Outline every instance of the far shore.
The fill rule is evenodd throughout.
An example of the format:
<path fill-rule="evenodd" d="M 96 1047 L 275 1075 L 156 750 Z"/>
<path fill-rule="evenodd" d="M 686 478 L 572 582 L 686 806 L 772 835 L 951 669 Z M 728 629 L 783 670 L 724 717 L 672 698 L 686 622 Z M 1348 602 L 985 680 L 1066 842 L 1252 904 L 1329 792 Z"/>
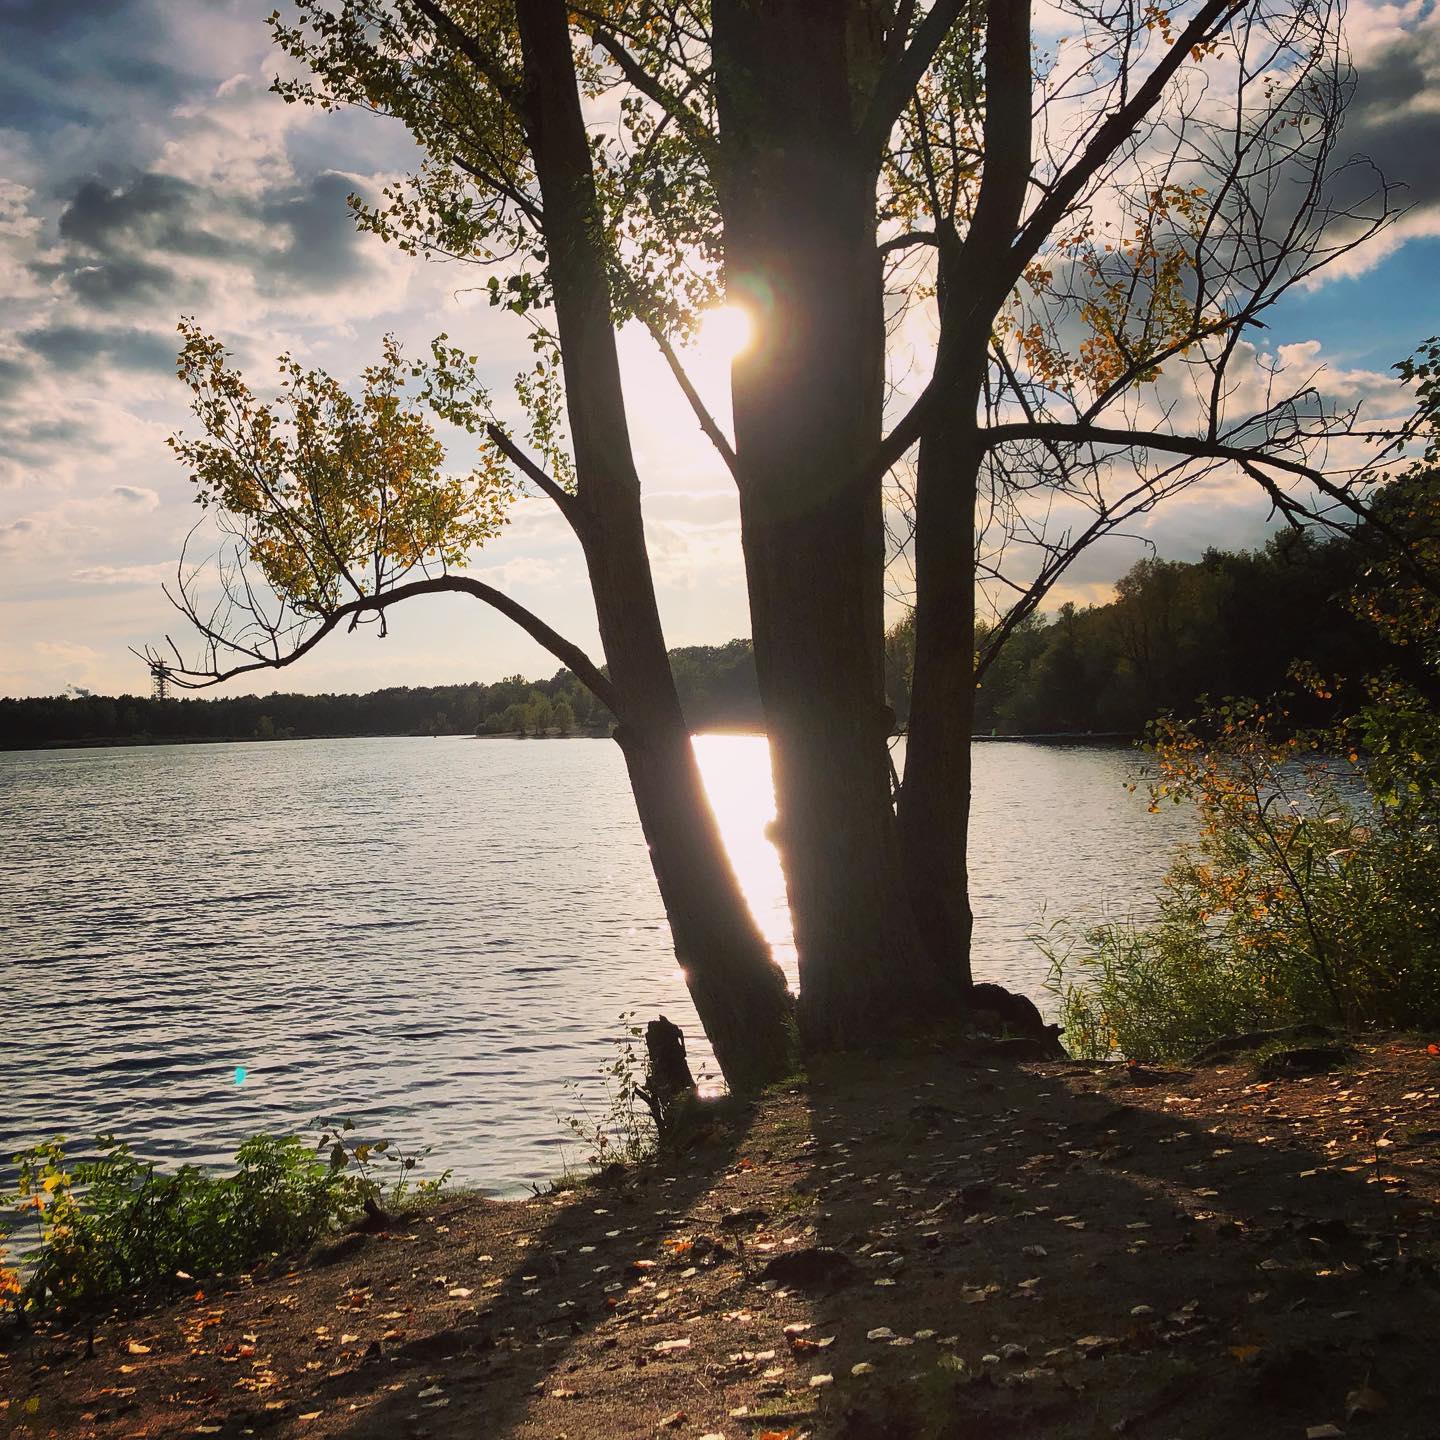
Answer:
<path fill-rule="evenodd" d="M 35 747 L 1 747 L 21 751 L 38 751 L 190 745 L 265 743 L 362 738 L 407 739 L 462 738 L 492 740 L 610 739 L 609 735 L 593 731 L 577 731 L 563 736 L 557 732 L 536 736 L 514 732 L 468 735 L 464 732 L 427 733 L 363 732 L 233 736 L 141 735 L 118 737 L 93 737 L 50 741 Z M 1055 732 L 1032 734 L 976 734 L 972 738 L 973 743 L 994 742 L 1066 745 L 1110 745 L 1131 744 L 1141 737 L 1127 732 Z M 739 724 L 730 726 L 712 726 L 692 732 L 696 735 L 764 736 L 763 728 Z"/>

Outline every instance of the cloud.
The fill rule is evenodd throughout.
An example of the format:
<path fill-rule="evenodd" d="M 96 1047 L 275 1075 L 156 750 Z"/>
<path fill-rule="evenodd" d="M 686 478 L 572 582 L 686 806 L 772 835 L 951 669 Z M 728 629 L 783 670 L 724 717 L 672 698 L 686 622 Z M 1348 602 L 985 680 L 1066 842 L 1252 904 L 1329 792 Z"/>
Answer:
<path fill-rule="evenodd" d="M 33 366 L 24 358 L 17 356 L 0 356 L 0 403 L 8 396 L 18 391 L 34 375 Z"/>
<path fill-rule="evenodd" d="M 35 517 L 25 516 L 9 522 L 0 522 L 0 552 L 17 548 L 28 543 L 41 527 Z"/>
<path fill-rule="evenodd" d="M 302 181 L 288 179 L 252 195 L 195 183 L 172 175 L 147 170 L 118 185 L 90 176 L 79 182 L 59 218 L 56 247 L 30 267 L 64 297 L 93 311 L 148 310 L 200 305 L 224 287 L 257 285 L 271 297 L 288 294 L 328 295 L 380 270 L 381 251 L 357 232 L 346 201 L 352 193 L 372 193 L 364 178 L 326 171 Z"/>
<path fill-rule="evenodd" d="M 129 485 L 116 485 L 111 488 L 110 494 L 130 506 L 136 506 L 148 510 L 153 510 L 159 507 L 159 496 L 153 489 Z"/>
<path fill-rule="evenodd" d="M 1357 4 L 1350 9 L 1345 30 L 1357 63 L 1354 93 L 1346 112 L 1337 155 L 1363 159 L 1390 184 L 1401 187 L 1395 201 L 1411 209 L 1392 226 L 1326 271 L 1326 279 L 1363 274 L 1409 240 L 1440 234 L 1440 10 L 1422 14 L 1416 6 Z M 1349 200 L 1373 182 L 1363 168 L 1356 168 L 1336 187 L 1339 198 Z"/>
<path fill-rule="evenodd" d="M 42 641 L 34 641 L 31 648 L 39 655 L 80 663 L 101 659 L 100 653 L 89 646 L 72 642 Z"/>
<path fill-rule="evenodd" d="M 102 362 L 129 370 L 174 371 L 177 346 L 172 334 L 134 328 L 94 329 L 76 324 L 58 324 L 22 332 L 18 338 L 23 345 L 59 371 L 74 372 Z"/>
<path fill-rule="evenodd" d="M 541 556 L 518 556 L 509 560 L 477 569 L 474 573 L 481 580 L 503 590 L 531 588 L 550 585 L 561 579 L 564 574 L 560 566 Z"/>
<path fill-rule="evenodd" d="M 125 588 L 157 586 L 174 577 L 176 569 L 174 562 L 165 561 L 148 564 L 136 564 L 116 566 L 103 564 L 84 568 L 71 572 L 69 579 L 78 585 Z"/>

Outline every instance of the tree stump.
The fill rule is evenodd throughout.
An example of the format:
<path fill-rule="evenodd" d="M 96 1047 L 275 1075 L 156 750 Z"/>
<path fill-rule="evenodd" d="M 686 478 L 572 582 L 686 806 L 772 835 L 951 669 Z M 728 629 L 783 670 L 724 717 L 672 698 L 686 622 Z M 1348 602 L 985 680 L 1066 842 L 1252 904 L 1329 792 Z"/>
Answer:
<path fill-rule="evenodd" d="M 688 1062 L 683 1031 L 663 1014 L 646 1025 L 647 1066 L 644 1089 L 637 1087 L 636 1092 L 650 1110 L 662 1140 L 672 1128 L 675 1111 L 694 1095 L 696 1087 Z"/>

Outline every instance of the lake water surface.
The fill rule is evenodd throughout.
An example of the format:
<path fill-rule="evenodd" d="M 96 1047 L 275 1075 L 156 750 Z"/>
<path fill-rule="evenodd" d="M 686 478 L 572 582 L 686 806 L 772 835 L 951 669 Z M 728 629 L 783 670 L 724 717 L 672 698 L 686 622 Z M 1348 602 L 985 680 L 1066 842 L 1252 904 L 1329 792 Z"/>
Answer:
<path fill-rule="evenodd" d="M 0 754 L 0 995 L 0 1159 L 58 1132 L 83 1142 L 108 1129 L 154 1158 L 220 1161 L 250 1132 L 301 1128 L 319 1114 L 353 1116 L 363 1131 L 429 1145 L 458 1178 L 502 1194 L 558 1171 L 565 1137 L 556 1117 L 575 1108 L 568 1084 L 587 1081 L 610 1055 L 621 1010 L 670 1014 L 704 1048 L 675 960 L 618 748 L 611 742 L 455 739 L 350 739 Z M 1139 761 L 1128 749 L 991 743 L 976 747 L 973 862 L 976 974 L 1042 996 L 1046 963 L 1026 938 L 1042 918 L 1146 908 L 1185 818 L 1147 815 L 1144 800 L 1123 788 Z M 703 772 L 752 908 L 794 982 L 794 966 L 778 859 L 762 833 L 774 807 L 764 739 L 708 735 L 695 741 Z"/>

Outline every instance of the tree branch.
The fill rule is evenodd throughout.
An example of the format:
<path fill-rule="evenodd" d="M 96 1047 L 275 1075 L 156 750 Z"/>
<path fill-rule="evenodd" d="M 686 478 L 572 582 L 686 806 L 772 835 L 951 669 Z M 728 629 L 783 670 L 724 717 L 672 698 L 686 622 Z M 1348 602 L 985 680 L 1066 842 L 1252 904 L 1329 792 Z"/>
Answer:
<path fill-rule="evenodd" d="M 1218 439 L 1057 422 L 1037 424 L 1019 423 L 989 427 L 980 432 L 980 442 L 986 447 L 1027 439 L 1129 448 L 1162 450 L 1203 459 L 1232 461 L 1261 486 L 1281 514 L 1292 520 L 1298 509 L 1259 467 L 1266 467 L 1310 482 L 1319 492 L 1383 538 L 1415 581 L 1432 593 L 1440 594 L 1440 578 L 1414 557 L 1413 548 L 1402 533 L 1381 516 L 1355 492 L 1353 482 L 1339 485 L 1321 470 L 1305 462 L 1251 447 L 1232 445 Z M 1306 510 L 1311 519 L 1320 518 Z"/>
<path fill-rule="evenodd" d="M 883 256 L 917 246 L 925 245 L 939 247 L 941 243 L 939 235 L 932 231 L 915 231 L 903 233 L 881 242 L 877 246 L 878 253 Z"/>
<path fill-rule="evenodd" d="M 518 447 L 499 425 L 490 422 L 486 427 L 486 432 L 492 443 L 555 504 L 577 535 L 581 532 L 583 513 L 575 497 L 549 476 L 537 462 Z"/>
<path fill-rule="evenodd" d="M 719 153 L 714 137 L 695 113 L 645 69 L 615 35 L 599 26 L 593 26 L 591 32 L 592 40 L 615 61 L 629 83 L 648 98 L 674 120 L 686 137 L 696 148 L 708 166 L 713 167 Z"/>
<path fill-rule="evenodd" d="M 646 318 L 645 323 L 691 408 L 702 430 L 710 440 L 733 476 L 737 474 L 737 462 L 734 449 L 699 395 L 670 343 L 661 330 Z"/>
<path fill-rule="evenodd" d="M 1343 493 L 1322 472 L 1304 462 L 1249 447 L 1232 445 L 1220 439 L 1056 421 L 1052 422 L 1018 422 L 987 427 L 979 432 L 980 444 L 987 448 L 1023 440 L 1097 445 L 1121 448 L 1154 449 L 1200 458 L 1265 464 L 1310 481 L 1338 500 Z"/>
<path fill-rule="evenodd" d="M 183 688 L 206 688 L 244 673 L 285 667 L 300 659 L 347 619 L 353 623 L 366 613 L 382 613 L 391 605 L 420 595 L 450 592 L 468 594 L 483 600 L 515 623 L 575 674 L 603 704 L 619 717 L 615 692 L 611 682 L 578 646 L 566 639 L 532 612 L 492 586 L 468 576 L 444 575 L 402 585 L 378 595 L 366 595 L 326 613 L 319 627 L 286 654 L 272 659 L 259 659 L 221 671 L 183 671 L 166 668 Z M 176 602 L 208 639 L 221 646 L 228 644 L 224 636 L 205 624 L 183 604 Z M 156 657 L 142 653 L 142 657 L 152 664 Z M 204 676 L 188 682 L 186 676 Z"/>
<path fill-rule="evenodd" d="M 1128 100 L 1107 116 L 1095 133 L 1078 161 L 1054 183 L 1021 229 L 1011 250 L 1010 278 L 1007 290 L 1087 185 L 1133 133 L 1161 97 L 1167 85 L 1193 50 L 1211 40 L 1220 23 L 1239 8 L 1239 0 L 1208 0 Z"/>
<path fill-rule="evenodd" d="M 884 149 L 894 125 L 939 49 L 968 5 L 970 0 L 936 0 L 920 24 L 911 43 L 882 74 L 861 124 L 858 137 L 863 151 L 878 153 Z M 1012 0 L 992 0 L 992 9 L 1006 9 Z"/>
<path fill-rule="evenodd" d="M 987 16 L 985 62 L 986 107 L 983 136 L 984 164 L 976 206 L 960 256 L 961 264 L 973 263 L 983 268 L 1007 248 L 1022 214 L 1032 169 L 1031 61 L 1029 0 L 1007 0 L 1003 4 L 991 2 Z"/>
<path fill-rule="evenodd" d="M 1166 87 L 1192 50 L 1210 39 L 1220 23 L 1238 8 L 1239 0 L 1208 0 L 1132 95 L 1101 123 L 1078 161 L 1047 190 L 1045 198 L 1021 228 L 1013 243 L 1001 247 L 995 264 L 973 291 L 968 305 L 973 317 L 993 314 L 1039 248 L 1089 182 L 1110 159 L 1160 99 Z M 931 409 L 942 401 L 954 378 L 949 369 L 937 367 L 926 386 L 867 463 L 866 476 L 886 474 L 918 439 Z"/>
<path fill-rule="evenodd" d="M 463 28 L 434 0 L 414 0 L 415 7 L 428 18 L 438 34 L 472 63 L 491 84 L 506 103 L 518 116 L 521 112 L 521 87 L 498 67 L 494 56 L 486 52 L 477 39 Z"/>

